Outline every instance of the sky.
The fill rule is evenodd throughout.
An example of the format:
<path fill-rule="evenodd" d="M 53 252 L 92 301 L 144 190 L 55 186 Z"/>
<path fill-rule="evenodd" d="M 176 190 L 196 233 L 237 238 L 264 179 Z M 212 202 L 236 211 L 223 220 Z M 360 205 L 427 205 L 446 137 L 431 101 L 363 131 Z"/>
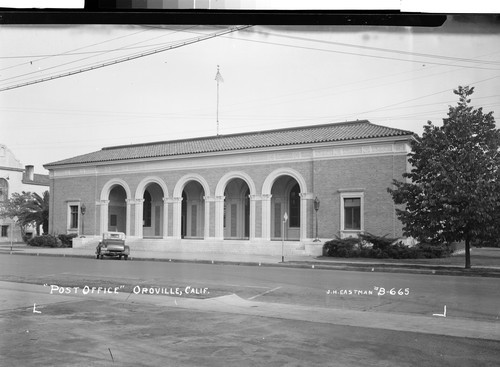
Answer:
<path fill-rule="evenodd" d="M 34 164 L 36 173 L 47 173 L 44 164 L 99 150 L 103 147 L 292 127 L 367 119 L 373 123 L 411 131 L 421 135 L 427 120 L 441 126 L 450 105 L 455 105 L 458 99 L 452 92 L 461 84 L 475 87 L 471 105 L 493 112 L 497 120 L 500 107 L 500 21 L 491 15 L 454 15 L 440 28 L 327 26 L 269 26 L 257 25 L 223 35 L 228 26 L 188 25 L 0 25 L 0 143 L 6 144 L 23 165 Z M 218 66 L 223 79 L 218 86 L 215 77 Z"/>

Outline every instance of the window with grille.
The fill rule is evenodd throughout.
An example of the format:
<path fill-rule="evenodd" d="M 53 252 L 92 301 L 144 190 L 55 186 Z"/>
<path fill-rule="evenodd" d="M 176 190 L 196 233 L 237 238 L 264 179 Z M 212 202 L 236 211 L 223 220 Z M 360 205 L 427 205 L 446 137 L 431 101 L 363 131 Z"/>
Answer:
<path fill-rule="evenodd" d="M 349 230 L 361 230 L 361 198 L 344 198 L 344 229 Z"/>
<path fill-rule="evenodd" d="M 78 228 L 78 214 L 79 207 L 76 205 L 70 205 L 70 229 L 74 229 Z"/>

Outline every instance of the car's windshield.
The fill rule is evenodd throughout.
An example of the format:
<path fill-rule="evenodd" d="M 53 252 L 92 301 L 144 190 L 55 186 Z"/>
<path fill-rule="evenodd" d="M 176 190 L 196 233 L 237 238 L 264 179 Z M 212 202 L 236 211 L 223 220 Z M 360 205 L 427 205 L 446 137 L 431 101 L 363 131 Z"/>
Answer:
<path fill-rule="evenodd" d="M 118 239 L 123 239 L 123 235 L 120 233 L 106 233 L 105 235 L 104 233 L 104 238 L 107 239 L 115 239 L 120 240 Z"/>

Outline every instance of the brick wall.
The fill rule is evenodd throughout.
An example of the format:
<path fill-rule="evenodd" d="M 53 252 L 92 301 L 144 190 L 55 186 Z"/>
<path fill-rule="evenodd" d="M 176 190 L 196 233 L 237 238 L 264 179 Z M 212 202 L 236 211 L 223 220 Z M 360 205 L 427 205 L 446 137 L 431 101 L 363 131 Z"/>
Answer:
<path fill-rule="evenodd" d="M 300 173 L 305 183 L 309 196 L 306 203 L 307 223 L 302 223 L 305 227 L 307 238 L 315 238 L 315 213 L 312 199 L 317 196 L 321 202 L 318 218 L 319 237 L 325 239 L 332 238 L 340 232 L 340 190 L 361 189 L 364 196 L 364 217 L 365 231 L 379 235 L 401 236 L 401 223 L 395 218 L 395 209 L 391 198 L 387 191 L 391 184 L 393 178 L 400 179 L 407 166 L 406 155 L 402 152 L 392 154 L 370 155 L 347 157 L 334 157 L 313 159 L 313 155 L 308 159 L 301 159 L 297 161 L 272 161 L 241 165 L 229 165 L 205 167 L 201 162 L 210 162 L 207 157 L 191 158 L 191 166 L 180 159 L 178 167 L 174 169 L 169 168 L 162 169 L 162 162 L 154 161 L 154 169 L 148 170 L 148 163 L 128 163 L 110 165 L 113 172 L 94 167 L 87 167 L 87 173 L 64 177 L 60 175 L 51 179 L 51 201 L 50 220 L 51 232 L 66 233 L 67 223 L 67 202 L 75 200 L 86 204 L 87 210 L 85 217 L 85 233 L 98 235 L 100 226 L 100 208 L 97 204 L 100 200 L 103 187 L 112 179 L 120 179 L 127 183 L 130 194 L 129 199 L 135 199 L 137 188 L 145 177 L 155 177 L 165 183 L 170 198 L 174 197 L 174 189 L 184 175 L 193 174 L 201 176 L 207 183 L 209 192 L 204 195 L 214 197 L 217 185 L 224 175 L 231 172 L 244 172 L 250 176 L 256 189 L 255 195 L 260 196 L 266 178 L 278 168 L 288 168 Z M 262 238 L 262 202 L 258 199 L 255 203 L 255 238 Z M 210 219 L 209 224 L 209 237 L 215 236 L 215 202 L 211 201 L 204 204 L 209 206 Z M 168 236 L 172 236 L 174 217 L 173 204 L 168 204 Z M 136 205 L 130 205 L 130 235 L 135 235 Z"/>
<path fill-rule="evenodd" d="M 395 218 L 395 207 L 387 188 L 392 186 L 392 178 L 400 178 L 406 166 L 406 156 L 402 155 L 386 155 L 388 156 L 362 157 L 316 161 L 314 165 L 314 179 L 315 185 L 314 190 L 315 194 L 321 201 L 320 209 L 318 213 L 319 236 L 323 238 L 332 238 L 336 235 L 340 235 L 340 222 L 341 212 L 340 194 L 342 190 L 358 190 L 364 194 L 364 231 L 377 235 L 402 236 L 401 223 Z"/>

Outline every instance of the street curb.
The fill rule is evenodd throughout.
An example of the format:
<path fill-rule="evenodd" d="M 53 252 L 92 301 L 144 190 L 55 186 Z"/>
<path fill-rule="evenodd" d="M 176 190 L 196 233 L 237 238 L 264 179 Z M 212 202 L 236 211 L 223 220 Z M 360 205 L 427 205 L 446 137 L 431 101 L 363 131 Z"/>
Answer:
<path fill-rule="evenodd" d="M 466 276 L 475 277 L 493 277 L 500 278 L 500 270 L 488 268 L 476 269 L 478 268 L 467 269 L 455 267 L 451 268 L 445 268 L 437 266 L 398 264 L 391 265 L 387 264 L 361 263 L 357 264 L 349 263 L 326 263 L 311 261 L 300 262 L 296 261 L 271 263 L 254 261 L 211 260 L 195 259 L 156 258 L 138 257 L 129 257 L 129 261 L 153 261 L 158 262 L 191 263 L 214 265 L 252 266 L 293 268 L 306 269 L 329 270 L 394 273 L 401 273 L 431 275 Z M 97 259 L 93 256 L 89 255 L 73 254 L 20 252 L 8 250 L 4 252 L 0 250 L 0 254 L 4 253 L 12 255 L 33 256 L 64 257 Z"/>

